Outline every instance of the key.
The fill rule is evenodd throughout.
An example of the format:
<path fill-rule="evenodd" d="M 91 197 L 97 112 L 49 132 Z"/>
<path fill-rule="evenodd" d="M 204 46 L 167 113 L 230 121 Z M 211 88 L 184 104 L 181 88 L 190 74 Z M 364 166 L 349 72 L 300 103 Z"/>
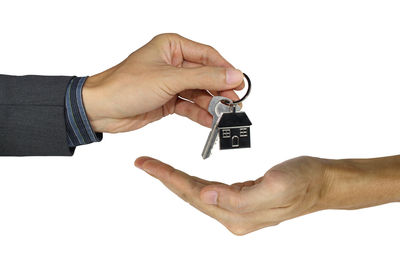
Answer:
<path fill-rule="evenodd" d="M 243 75 L 247 82 L 247 91 L 241 99 L 233 101 L 225 97 L 218 96 L 214 96 L 209 103 L 208 110 L 213 117 L 212 126 L 202 153 L 203 159 L 207 159 L 211 154 L 211 151 L 219 135 L 220 142 L 220 149 L 232 149 L 250 147 L 250 127 L 251 123 L 245 112 L 238 112 L 241 108 L 239 104 L 245 100 L 249 94 L 251 89 L 251 82 L 249 77 L 243 73 Z"/>
<path fill-rule="evenodd" d="M 220 96 L 214 96 L 211 100 L 209 104 L 208 109 L 209 112 L 213 117 L 212 127 L 203 150 L 202 155 L 203 159 L 207 159 L 211 154 L 211 151 L 215 143 L 218 136 L 218 124 L 222 114 L 231 112 L 231 108 L 230 106 L 223 103 L 220 101 L 226 101 L 229 103 L 233 103 L 231 102 L 233 101 L 228 98 Z M 240 110 L 240 106 L 236 105 L 235 104 L 236 110 Z"/>

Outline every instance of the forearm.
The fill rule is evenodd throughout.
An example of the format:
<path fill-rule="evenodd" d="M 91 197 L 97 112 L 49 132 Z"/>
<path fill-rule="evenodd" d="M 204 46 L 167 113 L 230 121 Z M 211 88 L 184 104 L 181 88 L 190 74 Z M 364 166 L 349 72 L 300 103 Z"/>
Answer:
<path fill-rule="evenodd" d="M 64 114 L 65 106 L 64 102 L 66 86 L 72 78 L 65 76 L 37 76 L 33 75 L 23 76 L 0 75 L 0 156 L 24 156 L 53 155 L 70 156 L 72 152 L 67 143 Z"/>
<path fill-rule="evenodd" d="M 325 184 L 321 193 L 320 204 L 320 209 L 355 209 L 378 205 L 387 203 L 400 201 L 400 156 L 394 156 L 385 158 L 365 159 L 326 160 Z"/>

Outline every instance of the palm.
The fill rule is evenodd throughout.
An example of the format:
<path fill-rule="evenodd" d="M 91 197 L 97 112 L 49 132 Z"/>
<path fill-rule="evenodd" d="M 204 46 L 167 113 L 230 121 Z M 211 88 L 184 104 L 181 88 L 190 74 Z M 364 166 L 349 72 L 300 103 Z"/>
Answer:
<path fill-rule="evenodd" d="M 268 226 L 275 225 L 285 220 L 315 211 L 317 201 L 320 195 L 324 172 L 318 159 L 307 157 L 301 157 L 284 162 L 274 167 L 259 179 L 230 185 L 204 180 L 196 177 L 190 176 L 154 159 L 144 157 L 138 159 L 135 164 L 163 182 L 169 189 L 198 209 L 219 221 L 235 234 L 244 234 Z"/>

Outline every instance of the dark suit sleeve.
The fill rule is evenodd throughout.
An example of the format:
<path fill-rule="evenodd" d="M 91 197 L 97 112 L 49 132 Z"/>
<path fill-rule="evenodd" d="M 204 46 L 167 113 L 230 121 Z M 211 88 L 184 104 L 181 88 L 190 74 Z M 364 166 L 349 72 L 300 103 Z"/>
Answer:
<path fill-rule="evenodd" d="M 0 156 L 69 156 L 73 154 L 73 150 L 67 145 L 67 141 L 65 117 L 65 95 L 68 84 L 72 77 L 60 76 L 16 76 L 0 75 Z"/>

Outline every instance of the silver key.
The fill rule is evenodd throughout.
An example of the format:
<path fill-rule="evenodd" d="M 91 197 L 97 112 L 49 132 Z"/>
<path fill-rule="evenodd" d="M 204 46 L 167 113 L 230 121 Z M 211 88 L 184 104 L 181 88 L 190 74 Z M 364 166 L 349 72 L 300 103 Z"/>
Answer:
<path fill-rule="evenodd" d="M 211 100 L 209 104 L 208 109 L 209 113 L 213 116 L 213 120 L 212 127 L 203 150 L 202 155 L 203 159 L 207 159 L 211 154 L 211 151 L 216 141 L 218 134 L 218 123 L 223 113 L 233 112 L 232 111 L 230 106 L 223 103 L 220 101 L 227 101 L 228 103 L 232 103 L 232 100 L 228 98 L 220 96 L 214 96 Z M 240 106 L 236 105 L 236 111 L 240 111 Z"/>

